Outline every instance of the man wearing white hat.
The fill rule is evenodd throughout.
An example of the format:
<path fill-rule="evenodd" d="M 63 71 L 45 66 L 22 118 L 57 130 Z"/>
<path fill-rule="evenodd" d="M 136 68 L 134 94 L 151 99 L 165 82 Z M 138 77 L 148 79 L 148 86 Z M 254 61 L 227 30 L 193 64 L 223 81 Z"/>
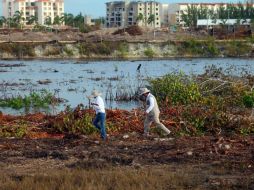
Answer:
<path fill-rule="evenodd" d="M 142 88 L 141 87 L 139 96 L 143 96 L 142 100 L 146 101 L 146 108 L 145 112 L 146 116 L 144 123 L 144 135 L 149 135 L 149 131 L 150 127 L 153 122 L 157 125 L 156 126 L 163 130 L 166 134 L 167 135 L 171 133 L 171 131 L 164 126 L 160 121 L 159 118 L 160 112 L 156 99 L 150 92 L 151 91 L 146 88 Z"/>
<path fill-rule="evenodd" d="M 100 130 L 102 140 L 106 140 L 106 136 L 105 121 L 106 118 L 105 107 L 103 99 L 101 97 L 102 94 L 99 92 L 95 90 L 90 94 L 92 95 L 87 98 L 92 99 L 91 105 L 92 105 L 96 113 L 96 116 L 93 121 L 93 125 L 99 130 Z"/>

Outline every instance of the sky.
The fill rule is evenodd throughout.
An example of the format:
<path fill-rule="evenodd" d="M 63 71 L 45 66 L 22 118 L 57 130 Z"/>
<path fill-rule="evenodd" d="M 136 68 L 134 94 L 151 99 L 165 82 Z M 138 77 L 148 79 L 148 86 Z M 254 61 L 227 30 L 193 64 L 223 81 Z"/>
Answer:
<path fill-rule="evenodd" d="M 115 1 L 113 0 L 64 0 L 65 2 L 65 12 L 74 14 L 75 15 L 79 14 L 80 12 L 83 14 L 91 16 L 94 18 L 102 16 L 105 16 L 106 12 L 105 3 L 111 1 Z M 197 0 L 199 1 L 191 0 L 156 0 L 162 3 L 179 3 L 194 2 L 213 3 L 215 2 L 220 3 L 224 3 L 239 2 L 239 0 L 230 0 L 226 1 L 218 0 Z M 2 8 L 0 5 L 0 15 L 2 15 Z"/>

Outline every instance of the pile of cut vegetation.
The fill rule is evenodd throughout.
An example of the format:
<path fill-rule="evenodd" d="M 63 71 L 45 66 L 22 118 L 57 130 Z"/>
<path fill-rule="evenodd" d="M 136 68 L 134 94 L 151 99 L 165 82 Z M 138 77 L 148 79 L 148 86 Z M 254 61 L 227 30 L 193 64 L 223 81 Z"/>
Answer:
<path fill-rule="evenodd" d="M 122 29 L 120 29 L 114 32 L 113 35 L 117 35 L 118 34 L 123 35 L 121 34 L 127 33 L 132 36 L 140 35 L 144 34 L 143 33 L 142 29 L 138 26 L 129 26 L 129 27 Z"/>

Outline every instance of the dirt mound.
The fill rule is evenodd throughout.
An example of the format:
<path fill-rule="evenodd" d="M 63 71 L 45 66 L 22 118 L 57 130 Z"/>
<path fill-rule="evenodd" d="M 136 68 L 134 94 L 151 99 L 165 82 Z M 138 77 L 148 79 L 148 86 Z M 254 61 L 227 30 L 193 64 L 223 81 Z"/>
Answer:
<path fill-rule="evenodd" d="M 120 29 L 114 32 L 113 35 L 118 35 L 116 34 L 124 35 L 122 34 L 127 33 L 132 36 L 140 35 L 144 34 L 143 33 L 142 29 L 138 26 L 132 26 L 122 29 Z"/>

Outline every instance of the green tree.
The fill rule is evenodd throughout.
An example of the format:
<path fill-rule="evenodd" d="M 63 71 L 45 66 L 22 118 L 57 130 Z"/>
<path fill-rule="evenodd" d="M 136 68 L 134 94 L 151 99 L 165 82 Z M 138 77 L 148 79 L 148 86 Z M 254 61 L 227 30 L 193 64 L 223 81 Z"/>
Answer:
<path fill-rule="evenodd" d="M 56 15 L 58 16 L 54 17 L 54 19 L 53 24 L 56 25 L 60 25 L 61 24 L 61 20 L 60 16 Z"/>
<path fill-rule="evenodd" d="M 50 26 L 48 25 L 52 25 L 52 18 L 49 16 L 48 15 L 45 19 L 44 24 Z"/>
<path fill-rule="evenodd" d="M 6 23 L 7 21 L 5 17 L 3 16 L 1 16 L 0 19 L 0 27 L 3 27 Z"/>
<path fill-rule="evenodd" d="M 37 24 L 38 23 L 38 19 L 37 16 L 33 16 L 33 15 L 29 17 L 27 23 L 28 25 Z"/>
<path fill-rule="evenodd" d="M 23 16 L 23 12 L 21 11 L 16 11 L 13 16 L 13 22 L 15 22 L 16 23 L 18 27 L 22 28 L 23 24 L 23 23 L 25 20 L 25 18 Z"/>
<path fill-rule="evenodd" d="M 136 22 L 140 23 L 138 22 L 143 22 L 144 20 L 144 15 L 141 13 L 140 12 L 136 19 Z"/>
<path fill-rule="evenodd" d="M 72 26 L 74 26 L 74 15 L 70 13 L 64 13 L 63 17 L 65 25 Z"/>
<path fill-rule="evenodd" d="M 156 24 L 155 23 L 155 16 L 156 15 L 152 14 L 148 17 L 147 22 L 149 25 L 152 23 Z"/>
<path fill-rule="evenodd" d="M 198 13 L 199 11 L 197 6 L 193 5 L 189 6 L 187 6 L 187 9 L 184 13 L 183 11 L 182 18 L 182 19 L 185 24 L 185 26 L 192 28 L 195 28 L 197 25 Z"/>

